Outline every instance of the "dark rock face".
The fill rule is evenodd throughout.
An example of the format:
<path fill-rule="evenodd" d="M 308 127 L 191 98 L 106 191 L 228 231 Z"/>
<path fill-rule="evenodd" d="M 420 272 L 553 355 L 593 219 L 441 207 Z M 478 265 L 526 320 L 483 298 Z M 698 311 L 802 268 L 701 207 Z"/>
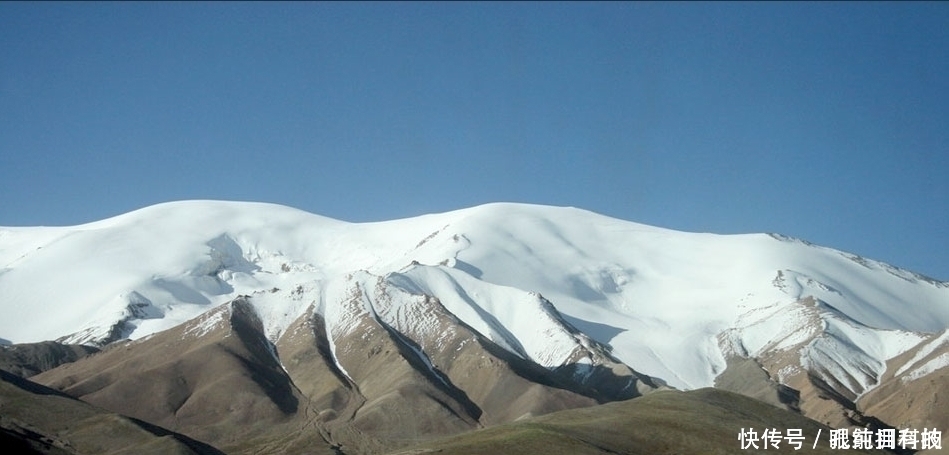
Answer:
<path fill-rule="evenodd" d="M 72 362 L 93 354 L 99 352 L 98 348 L 82 345 L 70 345 L 52 341 L 46 341 L 37 343 L 18 344 L 9 346 L 0 346 L 0 369 L 21 377 L 29 377 L 57 367 L 63 364 Z"/>

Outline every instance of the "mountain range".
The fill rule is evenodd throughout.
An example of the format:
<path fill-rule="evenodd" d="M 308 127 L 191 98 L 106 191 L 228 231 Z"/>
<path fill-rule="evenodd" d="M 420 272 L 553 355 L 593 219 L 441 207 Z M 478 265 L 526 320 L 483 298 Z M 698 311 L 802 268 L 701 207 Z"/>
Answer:
<path fill-rule="evenodd" d="M 636 419 L 676 405 L 693 411 L 690 418 L 722 432 L 721 453 L 736 452 L 739 430 L 755 421 L 735 417 L 754 409 L 766 422 L 793 422 L 803 428 L 949 428 L 946 400 L 949 371 L 949 284 L 874 260 L 778 234 L 723 235 L 681 232 L 625 221 L 574 208 L 500 203 L 388 222 L 348 223 L 273 204 L 212 201 L 183 201 L 157 205 L 93 223 L 66 227 L 1 227 L 0 240 L 0 368 L 5 369 L 1 433 L 42 453 L 95 453 L 70 442 L 69 433 L 50 424 L 63 417 L 35 416 L 28 410 L 53 397 L 96 410 L 114 423 L 188 453 L 375 453 L 440 450 L 476 453 L 498 438 L 509 443 L 540 428 L 554 441 L 582 441 L 575 424 L 580 415 L 597 415 L 646 451 L 607 437 L 583 442 L 603 453 L 704 453 L 710 446 L 678 444 L 668 422 Z M 648 446 L 637 430 L 666 436 Z"/>

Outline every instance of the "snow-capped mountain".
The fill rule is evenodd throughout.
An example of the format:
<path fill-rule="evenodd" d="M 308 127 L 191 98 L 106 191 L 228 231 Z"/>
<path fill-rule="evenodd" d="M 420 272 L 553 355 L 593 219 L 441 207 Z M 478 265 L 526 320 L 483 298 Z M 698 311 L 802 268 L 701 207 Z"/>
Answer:
<path fill-rule="evenodd" d="M 949 363 L 949 285 L 881 262 L 775 234 L 725 235 L 679 232 L 611 218 L 579 209 L 503 203 L 386 222 L 351 224 L 272 204 L 188 200 L 157 205 L 101 221 L 73 227 L 0 228 L 0 342 L 21 343 L 48 340 L 103 345 L 125 338 L 142 341 L 178 326 L 182 337 L 199 338 L 228 324 L 223 305 L 240 300 L 256 317 L 277 361 L 287 364 L 280 344 L 307 323 L 319 322 L 325 332 L 327 357 L 344 382 L 359 384 L 359 362 L 346 355 L 356 336 L 365 336 L 370 325 L 384 328 L 406 357 L 441 387 L 456 388 L 462 377 L 445 363 L 477 342 L 532 365 L 569 375 L 579 384 L 606 390 L 615 398 L 632 396 L 663 384 L 683 390 L 714 386 L 734 359 L 752 359 L 767 372 L 770 381 L 802 391 L 816 380 L 852 404 L 895 376 L 907 383 L 935 373 L 944 374 Z"/>

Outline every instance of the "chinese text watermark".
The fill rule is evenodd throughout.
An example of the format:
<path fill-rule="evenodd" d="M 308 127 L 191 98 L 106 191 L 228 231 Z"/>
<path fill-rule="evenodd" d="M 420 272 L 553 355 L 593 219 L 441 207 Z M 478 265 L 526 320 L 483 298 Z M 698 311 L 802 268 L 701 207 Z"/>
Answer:
<path fill-rule="evenodd" d="M 907 449 L 914 450 L 941 449 L 942 432 L 935 428 L 925 428 L 921 431 L 916 429 L 877 429 L 873 431 L 866 429 L 855 429 L 851 432 L 848 428 L 842 429 L 830 429 L 828 441 L 831 449 Z M 759 450 L 778 449 L 782 443 L 797 450 L 801 450 L 807 441 L 801 429 L 787 429 L 783 431 L 775 428 L 764 428 L 760 432 L 752 428 L 742 428 L 738 436 L 741 450 L 755 449 Z M 822 429 L 818 429 L 817 434 L 813 440 L 812 449 L 816 448 L 820 440 Z"/>

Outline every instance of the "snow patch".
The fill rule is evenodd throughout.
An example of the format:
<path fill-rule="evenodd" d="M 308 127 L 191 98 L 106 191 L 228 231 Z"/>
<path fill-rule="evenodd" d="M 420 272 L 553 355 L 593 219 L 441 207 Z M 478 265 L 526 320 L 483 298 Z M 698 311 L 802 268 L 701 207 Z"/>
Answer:
<path fill-rule="evenodd" d="M 905 383 L 911 381 L 924 377 L 938 370 L 949 366 L 949 353 L 943 353 L 938 356 L 928 361 L 914 370 L 910 371 L 907 375 L 902 377 L 901 381 Z"/>
<path fill-rule="evenodd" d="M 947 330 L 938 336 L 927 342 L 918 349 L 914 356 L 899 369 L 896 371 L 895 376 L 899 376 L 933 353 L 937 349 L 949 343 L 949 330 Z"/>
<path fill-rule="evenodd" d="M 183 336 L 197 338 L 201 337 L 227 324 L 226 320 L 230 318 L 230 312 L 228 307 L 223 307 L 203 314 L 191 321 L 184 331 Z"/>

